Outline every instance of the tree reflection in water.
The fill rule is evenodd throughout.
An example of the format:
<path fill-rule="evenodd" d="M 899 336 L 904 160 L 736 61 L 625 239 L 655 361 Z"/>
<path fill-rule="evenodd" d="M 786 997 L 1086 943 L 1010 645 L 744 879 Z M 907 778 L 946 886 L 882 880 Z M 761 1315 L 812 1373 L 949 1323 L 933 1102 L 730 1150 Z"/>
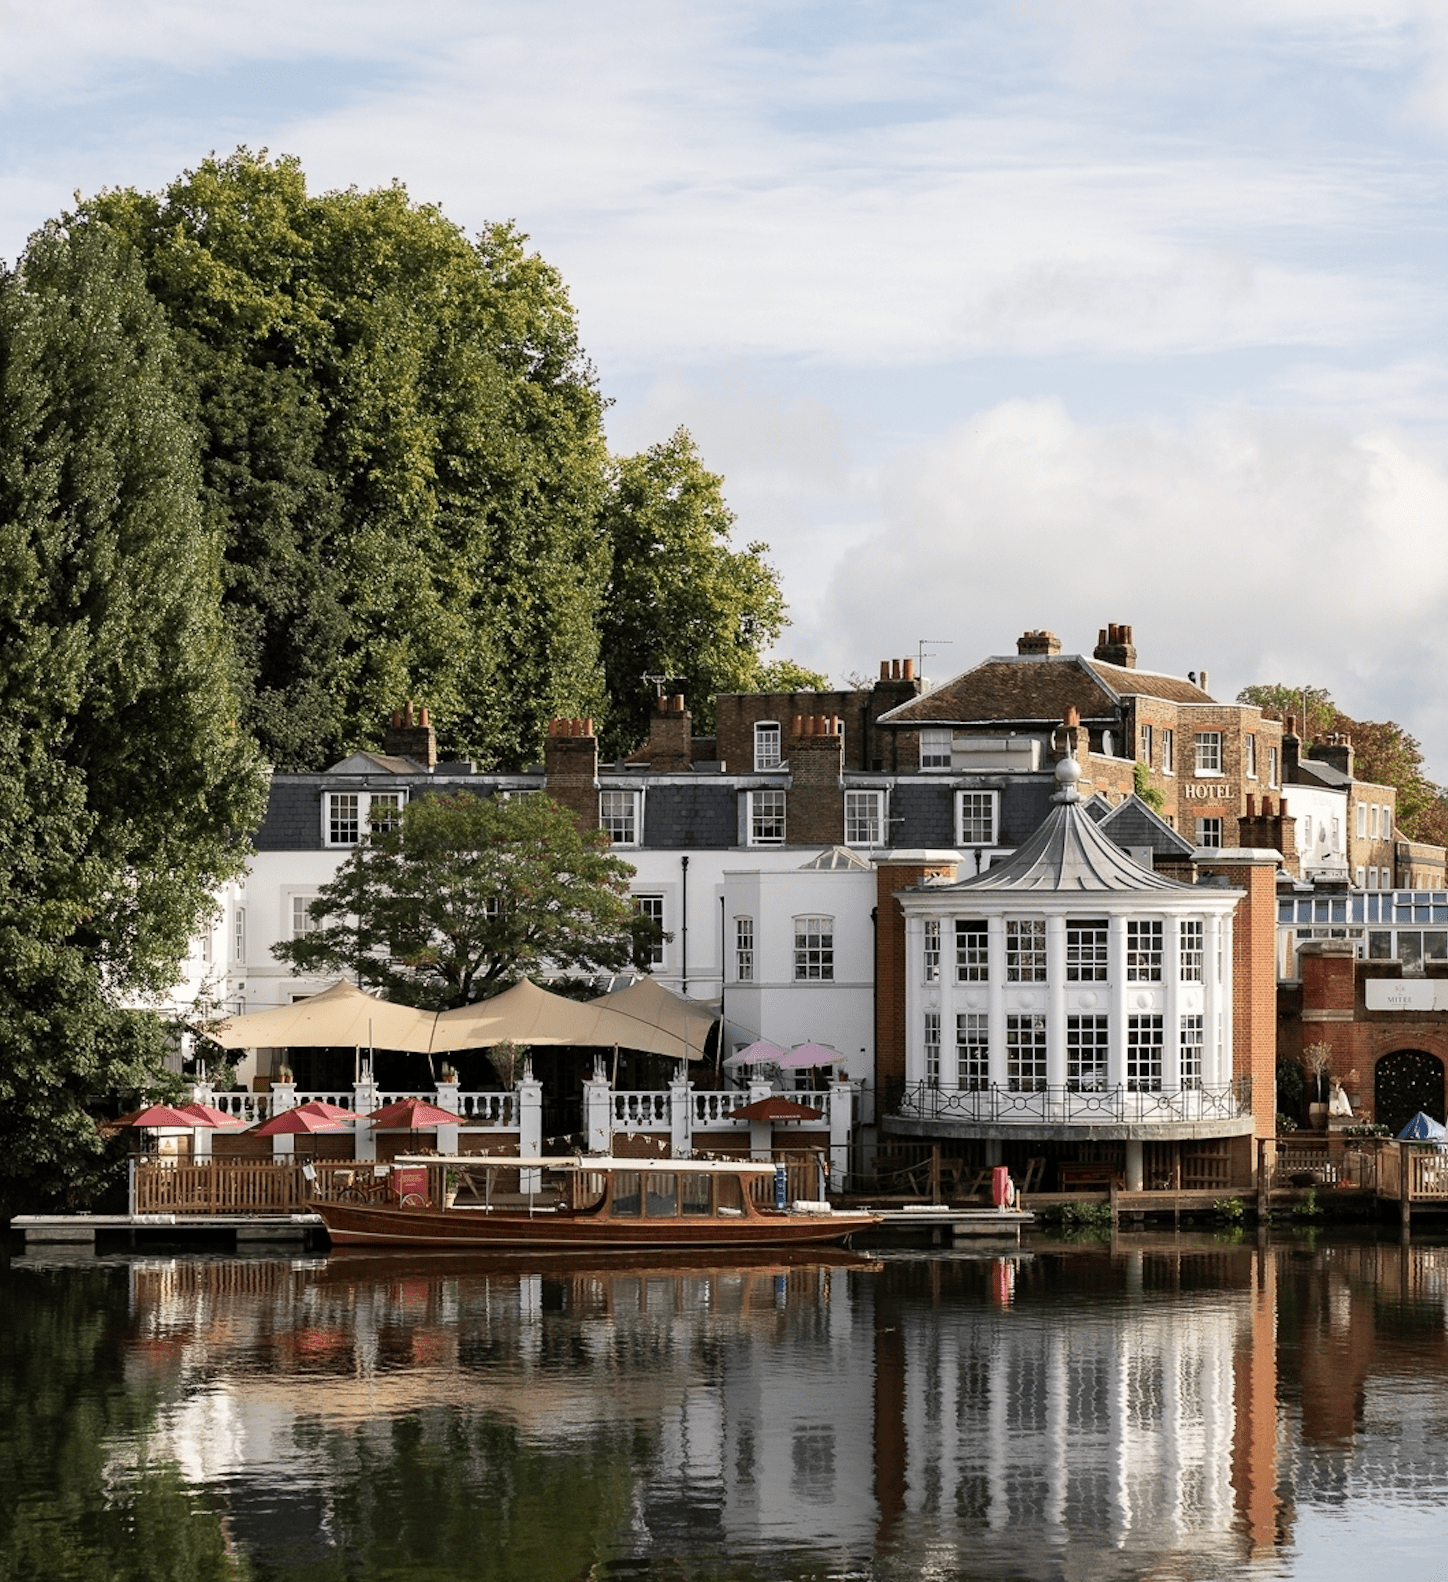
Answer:
<path fill-rule="evenodd" d="M 1289 1575 L 1300 1512 L 1392 1491 L 1409 1500 L 1448 1498 L 1448 1448 L 1432 1426 L 1448 1409 L 1448 1252 L 1326 1239 L 1312 1249 L 1148 1235 L 1006 1259 L 809 1257 L 712 1269 L 676 1264 L 531 1267 L 480 1258 L 134 1259 L 107 1268 L 10 1269 L 3 1290 L 6 1412 L 0 1420 L 0 1576 L 370 1579 L 773 1578 L 860 1577 L 1249 1577 L 1274 1555 L 1273 1576 Z"/>

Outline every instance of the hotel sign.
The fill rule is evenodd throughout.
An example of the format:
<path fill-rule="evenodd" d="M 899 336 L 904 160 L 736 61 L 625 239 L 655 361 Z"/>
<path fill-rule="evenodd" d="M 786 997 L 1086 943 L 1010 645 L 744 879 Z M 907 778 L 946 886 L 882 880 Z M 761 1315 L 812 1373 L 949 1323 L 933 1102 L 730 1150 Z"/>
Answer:
<path fill-rule="evenodd" d="M 1225 782 L 1189 782 L 1182 787 L 1184 800 L 1207 801 L 1236 801 L 1238 794 L 1237 787 L 1233 784 Z"/>
<path fill-rule="evenodd" d="M 1368 978 L 1365 983 L 1366 1007 L 1373 1011 L 1426 1012 L 1448 1012 L 1448 980 L 1414 979 L 1410 980 Z"/>

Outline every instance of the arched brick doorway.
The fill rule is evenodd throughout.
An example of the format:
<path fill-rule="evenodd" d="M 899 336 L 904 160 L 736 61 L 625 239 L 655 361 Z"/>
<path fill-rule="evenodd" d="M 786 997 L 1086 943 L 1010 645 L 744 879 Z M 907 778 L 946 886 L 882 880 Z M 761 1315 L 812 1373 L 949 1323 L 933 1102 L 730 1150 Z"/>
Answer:
<path fill-rule="evenodd" d="M 1420 1109 L 1440 1122 L 1445 1119 L 1445 1087 L 1443 1062 L 1436 1056 L 1420 1050 L 1400 1050 L 1384 1056 L 1376 1063 L 1374 1078 L 1376 1119 L 1396 1135 Z"/>

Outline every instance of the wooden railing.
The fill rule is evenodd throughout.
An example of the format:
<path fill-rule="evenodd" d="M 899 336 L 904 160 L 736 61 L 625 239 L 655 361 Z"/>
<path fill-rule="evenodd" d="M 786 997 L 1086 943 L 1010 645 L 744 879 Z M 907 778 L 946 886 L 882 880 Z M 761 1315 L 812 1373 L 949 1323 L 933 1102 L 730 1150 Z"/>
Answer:
<path fill-rule="evenodd" d="M 309 1161 L 316 1180 L 308 1181 L 302 1163 L 275 1163 L 226 1160 L 209 1164 L 173 1163 L 142 1159 L 136 1166 L 134 1211 L 139 1214 L 275 1215 L 307 1212 L 312 1197 L 331 1194 L 333 1177 L 338 1171 L 353 1172 L 372 1168 L 352 1161 Z"/>

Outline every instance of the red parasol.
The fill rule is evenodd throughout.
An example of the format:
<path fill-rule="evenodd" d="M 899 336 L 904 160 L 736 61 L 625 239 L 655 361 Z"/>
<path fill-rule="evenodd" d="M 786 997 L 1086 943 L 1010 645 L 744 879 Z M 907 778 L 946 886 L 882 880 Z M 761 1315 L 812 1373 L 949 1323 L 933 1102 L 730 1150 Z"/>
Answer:
<path fill-rule="evenodd" d="M 771 1096 L 731 1111 L 732 1117 L 752 1122 L 810 1120 L 819 1122 L 824 1120 L 820 1110 L 793 1101 L 778 1095 Z"/>
<path fill-rule="evenodd" d="M 418 1097 L 408 1097 L 392 1102 L 366 1116 L 374 1128 L 420 1130 L 460 1124 L 460 1116 Z"/>
<path fill-rule="evenodd" d="M 195 1128 L 199 1126 L 215 1126 L 217 1122 L 207 1119 L 202 1119 L 181 1109 L 166 1104 L 153 1104 L 109 1122 L 103 1123 L 106 1127 L 157 1128 Z"/>
<path fill-rule="evenodd" d="M 206 1125 L 215 1127 L 244 1126 L 248 1124 L 244 1117 L 231 1114 L 198 1101 L 181 1107 L 178 1113 L 191 1117 L 190 1125 Z"/>
<path fill-rule="evenodd" d="M 282 1111 L 266 1122 L 254 1129 L 253 1135 L 269 1136 L 339 1130 L 353 1122 L 353 1111 L 319 1100 L 313 1100 L 299 1106 Z"/>

